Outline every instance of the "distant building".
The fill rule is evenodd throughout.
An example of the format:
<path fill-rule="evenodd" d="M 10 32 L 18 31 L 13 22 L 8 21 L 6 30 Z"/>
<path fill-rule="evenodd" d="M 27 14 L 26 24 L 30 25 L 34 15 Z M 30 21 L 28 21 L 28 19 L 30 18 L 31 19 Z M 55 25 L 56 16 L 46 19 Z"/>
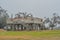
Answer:
<path fill-rule="evenodd" d="M 43 22 L 43 19 L 41 18 L 32 17 L 32 15 L 27 16 L 29 15 L 26 16 L 25 14 L 25 17 L 23 13 L 23 16 L 22 16 L 18 14 L 15 15 L 17 15 L 15 18 L 11 18 L 7 19 L 7 26 L 4 27 L 5 30 L 11 30 L 15 31 L 26 30 L 41 30 L 45 27 L 42 26 Z M 20 14 L 21 14 L 21 13 L 20 12 Z"/>

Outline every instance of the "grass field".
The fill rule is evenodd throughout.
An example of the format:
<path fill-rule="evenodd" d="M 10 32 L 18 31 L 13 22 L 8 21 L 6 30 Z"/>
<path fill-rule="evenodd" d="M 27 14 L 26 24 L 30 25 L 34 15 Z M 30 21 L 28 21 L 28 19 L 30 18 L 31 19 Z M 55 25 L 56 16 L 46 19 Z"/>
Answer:
<path fill-rule="evenodd" d="M 0 38 L 1 40 L 4 38 L 4 40 L 7 39 L 7 40 L 13 40 L 14 39 L 14 40 L 41 40 L 42 39 L 42 40 L 48 39 L 49 40 L 50 39 L 50 40 L 56 40 L 57 39 L 57 40 L 60 40 L 60 30 L 52 30 L 52 31 L 51 30 L 47 30 L 47 31 L 4 31 L 4 32 L 0 32 Z M 2 38 L 2 39 L 1 38 Z"/>

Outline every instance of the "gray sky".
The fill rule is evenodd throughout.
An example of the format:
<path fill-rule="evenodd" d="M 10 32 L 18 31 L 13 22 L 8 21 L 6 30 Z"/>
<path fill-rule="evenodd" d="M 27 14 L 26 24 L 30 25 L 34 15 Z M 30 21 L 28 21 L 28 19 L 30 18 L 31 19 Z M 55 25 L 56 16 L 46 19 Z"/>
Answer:
<path fill-rule="evenodd" d="M 10 14 L 13 14 L 11 13 L 15 14 L 19 12 L 19 11 L 23 12 L 32 13 L 34 16 L 39 17 L 46 17 L 44 16 L 49 17 L 51 17 L 54 12 L 55 14 L 55 12 L 59 14 L 60 16 L 59 12 L 60 14 L 60 0 L 0 0 L 0 6 L 5 9 L 9 11 L 6 11 Z"/>

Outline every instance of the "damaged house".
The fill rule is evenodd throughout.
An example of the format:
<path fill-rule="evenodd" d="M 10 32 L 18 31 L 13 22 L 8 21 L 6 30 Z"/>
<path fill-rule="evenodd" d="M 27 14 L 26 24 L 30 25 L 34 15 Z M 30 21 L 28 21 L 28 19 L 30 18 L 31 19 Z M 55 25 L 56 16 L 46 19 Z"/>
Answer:
<path fill-rule="evenodd" d="M 33 15 L 20 12 L 17 14 L 16 14 L 14 18 L 10 17 L 12 18 L 7 19 L 7 26 L 4 27 L 5 30 L 9 30 L 18 31 L 22 30 L 20 31 L 25 30 L 40 30 L 44 28 L 42 25 L 43 24 L 43 20 L 44 19 L 40 18 L 33 17 Z"/>

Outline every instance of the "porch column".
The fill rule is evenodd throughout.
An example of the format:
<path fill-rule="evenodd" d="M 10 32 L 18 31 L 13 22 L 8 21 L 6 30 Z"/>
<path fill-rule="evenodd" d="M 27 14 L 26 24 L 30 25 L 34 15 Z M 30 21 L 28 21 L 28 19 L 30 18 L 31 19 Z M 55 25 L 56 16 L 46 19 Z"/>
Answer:
<path fill-rule="evenodd" d="M 28 32 L 29 28 L 29 25 L 27 24 L 26 29 Z"/>
<path fill-rule="evenodd" d="M 40 30 L 39 29 L 39 27 L 37 23 L 35 27 L 36 31 Z"/>
<path fill-rule="evenodd" d="M 8 28 L 7 26 L 8 31 L 11 29 L 10 25 L 8 25 Z"/>
<path fill-rule="evenodd" d="M 21 30 L 21 25 L 19 25 L 19 30 Z"/>
<path fill-rule="evenodd" d="M 12 25 L 12 31 L 14 31 L 14 25 Z"/>
<path fill-rule="evenodd" d="M 36 30 L 36 24 L 33 24 L 33 30 Z"/>
<path fill-rule="evenodd" d="M 38 30 L 41 30 L 41 24 L 38 24 Z"/>
<path fill-rule="evenodd" d="M 18 26 L 16 24 L 15 26 L 16 32 L 18 30 Z"/>

